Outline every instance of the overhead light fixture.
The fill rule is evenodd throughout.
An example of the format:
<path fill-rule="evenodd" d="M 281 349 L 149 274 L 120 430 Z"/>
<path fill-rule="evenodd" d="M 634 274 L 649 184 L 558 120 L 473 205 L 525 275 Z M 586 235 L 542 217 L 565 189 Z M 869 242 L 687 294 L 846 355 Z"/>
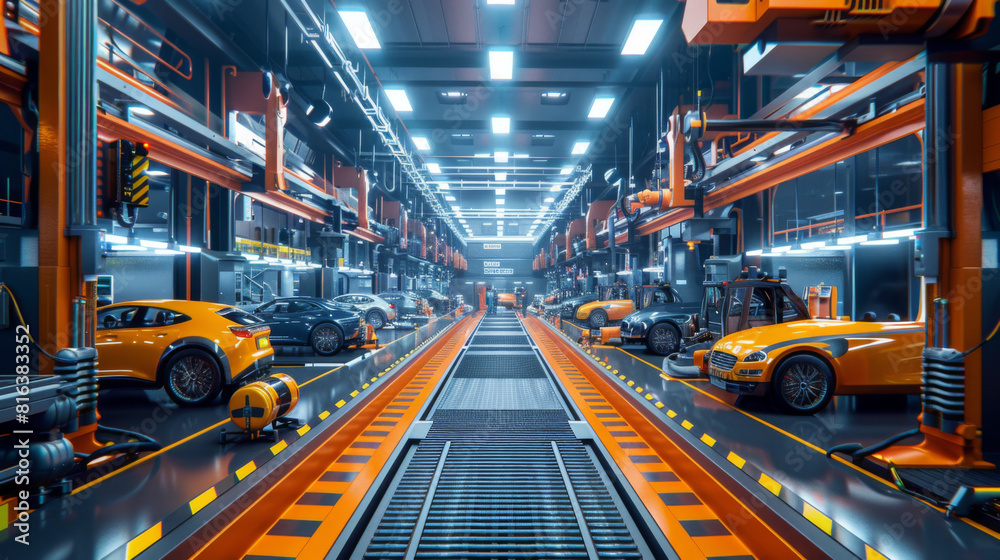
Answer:
<path fill-rule="evenodd" d="M 508 163 L 509 159 L 509 152 L 501 152 L 499 151 L 494 153 L 494 159 L 495 163 Z"/>
<path fill-rule="evenodd" d="M 461 209 L 459 206 L 453 205 L 451 207 L 452 211 L 457 213 L 461 211 Z"/>
<path fill-rule="evenodd" d="M 497 198 L 496 201 L 497 206 L 503 206 L 505 203 L 505 199 L 503 198 Z"/>
<path fill-rule="evenodd" d="M 492 80 L 511 80 L 513 72 L 513 51 L 509 50 L 489 50 L 490 75 Z"/>
<path fill-rule="evenodd" d="M 413 111 L 412 106 L 404 89 L 386 89 L 385 92 L 393 107 L 398 112 L 409 112 Z"/>
<path fill-rule="evenodd" d="M 767 156 L 763 155 L 757 155 L 759 156 L 754 156 L 750 158 L 750 161 L 755 162 L 763 162 L 767 160 Z"/>
<path fill-rule="evenodd" d="M 452 196 L 448 195 L 450 196 L 445 196 L 445 200 L 449 202 L 453 202 L 457 199 L 453 196 Z"/>
<path fill-rule="evenodd" d="M 606 117 L 615 100 L 615 97 L 599 97 L 594 100 L 587 118 L 594 119 L 602 119 Z"/>
<path fill-rule="evenodd" d="M 510 131 L 510 117 L 492 117 L 492 128 L 494 134 L 508 134 Z"/>
<path fill-rule="evenodd" d="M 460 219 L 457 221 L 461 224 L 467 224 L 467 221 L 464 219 Z"/>
<path fill-rule="evenodd" d="M 891 238 L 889 239 L 880 239 L 865 241 L 860 244 L 862 245 L 895 245 L 899 243 L 899 238 Z"/>
<path fill-rule="evenodd" d="M 576 142 L 572 150 L 572 155 L 580 155 L 585 154 L 589 146 L 590 142 Z"/>
<path fill-rule="evenodd" d="M 438 186 L 439 190 L 443 190 L 445 191 L 450 190 L 450 186 L 448 183 L 442 182 L 437 184 L 439 185 Z"/>
<path fill-rule="evenodd" d="M 412 139 L 417 149 L 421 151 L 429 151 L 431 148 L 428 139 L 425 137 L 413 137 Z"/>
<path fill-rule="evenodd" d="M 868 235 L 860 235 L 858 236 L 844 237 L 837 240 L 837 245 L 849 245 L 861 242 L 868 241 Z"/>
<path fill-rule="evenodd" d="M 791 150 L 792 145 L 788 145 L 774 151 L 774 155 L 777 156 L 783 155 Z"/>
<path fill-rule="evenodd" d="M 155 112 L 144 106 L 134 105 L 129 107 L 129 111 L 133 114 L 141 116 L 151 116 L 155 115 Z"/>
<path fill-rule="evenodd" d="M 427 168 L 430 173 L 439 174 L 441 173 L 441 169 L 439 164 L 431 162 L 426 164 Z"/>
<path fill-rule="evenodd" d="M 566 105 L 569 101 L 570 94 L 566 92 L 557 92 L 554 91 L 550 92 L 544 92 L 541 96 L 541 105 Z"/>
<path fill-rule="evenodd" d="M 562 187 L 559 185 L 555 185 L 550 188 L 550 192 L 557 192 L 561 191 Z"/>
<path fill-rule="evenodd" d="M 169 175 L 169 173 L 165 171 L 159 170 L 152 170 L 147 172 L 147 175 L 153 177 L 160 177 Z"/>
<path fill-rule="evenodd" d="M 332 116 L 332 107 L 321 96 L 312 101 L 306 111 L 306 115 L 314 125 L 321 128 L 327 126 L 331 120 Z"/>
<path fill-rule="evenodd" d="M 505 172 L 497 172 L 496 174 L 495 172 L 495 177 L 496 181 L 498 181 L 502 182 L 507 180 L 507 173 Z"/>
<path fill-rule="evenodd" d="M 502 228 L 505 224 L 506 223 L 502 220 L 498 220 L 496 223 L 498 227 L 502 229 Z"/>
<path fill-rule="evenodd" d="M 503 196 L 505 195 L 506 191 L 506 189 L 504 188 L 497 188 L 499 189 L 495 189 L 495 193 L 498 197 Z"/>
<path fill-rule="evenodd" d="M 574 168 L 570 167 L 561 168 L 560 175 L 568 175 L 572 173 Z"/>
<path fill-rule="evenodd" d="M 381 45 L 377 39 L 372 25 L 366 12 L 362 11 L 340 11 L 339 13 L 355 43 L 361 49 L 380 49 Z"/>
<path fill-rule="evenodd" d="M 882 236 L 883 239 L 889 239 L 896 238 L 909 237 L 913 236 L 917 233 L 918 229 L 902 229 L 904 230 L 883 231 Z"/>
<path fill-rule="evenodd" d="M 621 52 L 622 55 L 644 55 L 657 33 L 663 22 L 663 19 L 638 19 L 634 23 Z"/>
<path fill-rule="evenodd" d="M 546 203 L 551 203 L 555 201 L 555 198 L 553 197 L 548 197 L 544 199 L 545 204 Z"/>

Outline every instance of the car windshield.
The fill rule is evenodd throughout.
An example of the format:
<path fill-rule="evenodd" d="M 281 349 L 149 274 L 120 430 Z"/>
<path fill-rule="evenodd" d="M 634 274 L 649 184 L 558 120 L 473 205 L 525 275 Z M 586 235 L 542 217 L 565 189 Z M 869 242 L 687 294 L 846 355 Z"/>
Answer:
<path fill-rule="evenodd" d="M 241 325 L 255 325 L 265 322 L 256 316 L 234 307 L 227 307 L 217 311 L 217 314 L 234 323 Z"/>

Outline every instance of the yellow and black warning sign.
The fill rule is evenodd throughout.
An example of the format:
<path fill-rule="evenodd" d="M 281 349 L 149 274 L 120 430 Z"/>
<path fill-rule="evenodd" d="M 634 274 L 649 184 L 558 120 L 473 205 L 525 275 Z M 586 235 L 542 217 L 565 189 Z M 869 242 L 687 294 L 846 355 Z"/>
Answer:
<path fill-rule="evenodd" d="M 136 206 L 147 207 L 149 203 L 149 186 L 148 171 L 150 163 L 148 156 L 136 154 L 132 159 L 131 178 L 128 190 L 128 196 L 125 201 L 130 203 Z"/>
<path fill-rule="evenodd" d="M 136 207 L 147 207 L 149 203 L 149 176 L 148 172 L 150 165 L 148 143 L 138 143 L 126 140 L 118 140 L 111 145 L 110 160 L 116 202 L 123 203 Z"/>

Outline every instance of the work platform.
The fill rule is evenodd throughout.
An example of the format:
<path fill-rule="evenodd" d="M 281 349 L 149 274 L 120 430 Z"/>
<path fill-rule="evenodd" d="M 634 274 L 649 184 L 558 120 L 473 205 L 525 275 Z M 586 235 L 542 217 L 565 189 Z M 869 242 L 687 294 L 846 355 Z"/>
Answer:
<path fill-rule="evenodd" d="M 968 519 L 948 517 L 938 507 L 903 494 L 887 482 L 823 451 L 830 446 L 850 442 L 869 444 L 911 427 L 917 409 L 911 400 L 899 399 L 893 410 L 839 397 L 828 410 L 814 417 L 784 417 L 755 402 L 735 404 L 730 396 L 702 381 L 664 377 L 656 359 L 629 348 L 578 346 L 572 328 L 502 311 L 497 314 L 440 318 L 376 350 L 334 367 L 319 367 L 310 356 L 277 356 L 302 387 L 302 401 L 291 414 L 305 423 L 275 440 L 218 445 L 218 431 L 229 422 L 223 405 L 188 411 L 161 402 L 137 401 L 126 411 L 124 392 L 102 402 L 104 419 L 154 425 L 165 449 L 76 488 L 72 494 L 41 507 L 33 516 L 31 558 L 620 558 L 997 558 L 1000 554 L 998 534 Z"/>

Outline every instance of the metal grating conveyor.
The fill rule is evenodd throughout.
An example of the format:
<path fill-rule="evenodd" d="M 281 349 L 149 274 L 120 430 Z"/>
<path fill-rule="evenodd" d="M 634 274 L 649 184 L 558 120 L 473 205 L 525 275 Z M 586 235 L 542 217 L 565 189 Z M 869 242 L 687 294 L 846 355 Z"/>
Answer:
<path fill-rule="evenodd" d="M 499 337 L 476 333 L 467 353 L 461 358 L 430 417 L 433 425 L 408 460 L 380 508 L 381 519 L 354 557 L 373 559 L 445 558 L 496 559 L 535 558 L 583 559 L 588 558 L 640 558 L 648 555 L 648 549 L 622 512 L 590 450 L 573 433 L 566 410 L 552 381 L 533 352 L 527 335 L 504 336 L 512 354 L 475 350 L 478 341 Z M 509 326 L 520 329 L 519 322 Z"/>

